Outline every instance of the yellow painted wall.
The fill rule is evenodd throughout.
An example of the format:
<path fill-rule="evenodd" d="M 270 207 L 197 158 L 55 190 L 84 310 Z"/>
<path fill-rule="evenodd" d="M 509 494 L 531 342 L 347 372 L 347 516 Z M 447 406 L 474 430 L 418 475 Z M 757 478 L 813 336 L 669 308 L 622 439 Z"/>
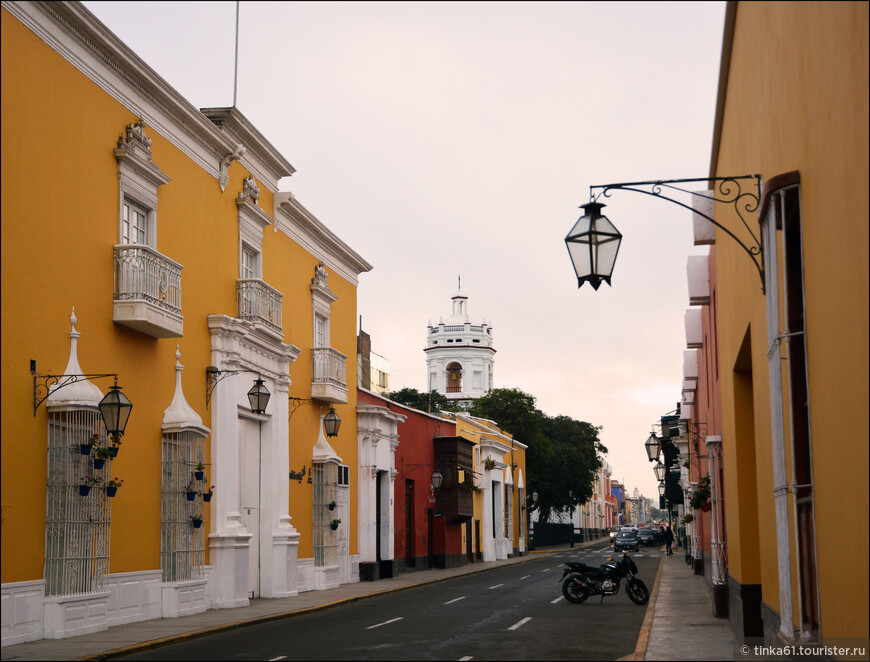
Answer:
<path fill-rule="evenodd" d="M 779 3 L 739 2 L 717 168 L 718 176 L 760 173 L 767 179 L 796 169 L 800 172 L 814 482 L 817 566 L 823 636 L 867 636 L 867 527 L 857 527 L 854 544 L 843 545 L 842 533 L 854 520 L 854 510 L 845 506 L 867 487 L 868 367 L 868 198 L 868 3 L 783 2 Z M 735 429 L 732 367 L 747 329 L 751 331 L 761 562 L 757 572 L 741 554 L 741 523 L 734 509 L 728 508 L 729 572 L 741 583 L 762 583 L 763 602 L 779 610 L 770 436 L 765 303 L 752 264 L 736 243 L 721 235 L 717 241 L 720 360 L 722 367 L 723 437 L 727 497 L 741 487 L 734 482 L 733 436 Z M 842 583 L 844 566 L 859 574 Z"/>
<path fill-rule="evenodd" d="M 212 423 L 205 403 L 205 369 L 211 362 L 207 314 L 236 315 L 239 227 L 235 199 L 248 172 L 238 163 L 232 164 L 227 190 L 150 126 L 153 161 L 173 180 L 158 190 L 156 249 L 182 265 L 183 339 L 157 339 L 113 323 L 113 245 L 118 243 L 118 167 L 112 150 L 126 125 L 138 119 L 2 10 L 2 243 L 2 469 L 2 582 L 33 580 L 43 577 L 45 534 L 46 409 L 44 403 L 33 417 L 33 384 L 28 361 L 36 359 L 38 372 L 62 373 L 69 355 L 70 310 L 75 306 L 79 333 L 78 355 L 81 368 L 88 373 L 118 372 L 120 384 L 134 405 L 119 457 L 114 461 L 113 473 L 126 481 L 112 503 L 110 573 L 160 568 L 161 420 L 175 393 L 175 344 L 181 344 L 184 395 L 207 427 Z M 291 396 L 310 398 L 312 322 L 310 282 L 318 261 L 280 232 L 266 228 L 263 243 L 263 280 L 282 292 L 285 341 L 303 350 L 291 369 Z M 356 513 L 356 415 L 356 287 L 329 270 L 329 286 L 340 298 L 331 307 L 331 346 L 347 355 L 348 404 L 335 407 L 344 422 L 338 438 L 330 441 L 345 463 L 351 465 L 351 512 Z M 290 426 L 291 471 L 310 466 L 319 420 L 319 405 L 308 402 L 292 415 Z M 291 481 L 289 512 L 301 537 L 300 558 L 311 557 L 311 485 Z M 260 205 L 270 216 L 274 201 L 267 187 L 260 185 Z M 357 551 L 355 522 L 351 527 L 351 554 Z M 99 379 L 94 383 L 106 392 L 112 381 Z"/>

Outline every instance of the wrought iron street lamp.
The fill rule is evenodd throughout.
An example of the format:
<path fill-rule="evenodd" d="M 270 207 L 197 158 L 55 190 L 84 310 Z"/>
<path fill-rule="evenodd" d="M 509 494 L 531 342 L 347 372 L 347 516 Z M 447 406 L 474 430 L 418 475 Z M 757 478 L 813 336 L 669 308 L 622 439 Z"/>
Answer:
<path fill-rule="evenodd" d="M 121 392 L 121 388 L 115 383 L 99 404 L 99 407 L 108 435 L 116 438 L 123 435 L 132 409 L 132 402 Z"/>
<path fill-rule="evenodd" d="M 645 443 L 645 446 L 649 461 L 657 460 L 659 456 L 661 448 L 661 442 L 655 434 L 651 433 L 648 439 Z"/>
<path fill-rule="evenodd" d="M 661 462 L 657 462 L 656 466 L 654 468 L 654 472 L 656 477 L 658 481 L 663 481 L 665 474 L 665 466 Z"/>
<path fill-rule="evenodd" d="M 601 210 L 605 205 L 593 201 L 581 206 L 585 212 L 577 221 L 565 239 L 569 254 L 578 279 L 578 288 L 586 281 L 597 291 L 602 281 L 610 285 L 610 279 L 622 237 L 607 217 L 601 214 Z"/>
<path fill-rule="evenodd" d="M 263 380 L 258 378 L 247 394 L 252 412 L 256 414 L 261 414 L 265 413 L 271 395 L 266 387 Z"/>
<path fill-rule="evenodd" d="M 330 407 L 330 410 L 324 418 L 324 425 L 327 437 L 333 437 L 337 436 L 341 422 L 341 420 L 333 407 Z"/>
<path fill-rule="evenodd" d="M 761 278 L 762 294 L 765 290 L 764 275 L 764 255 L 762 239 L 754 233 L 747 222 L 749 214 L 757 210 L 760 202 L 760 174 L 729 177 L 711 177 L 617 183 L 590 186 L 590 202 L 582 206 L 586 212 L 576 223 L 565 239 L 578 280 L 578 288 L 588 281 L 596 291 L 603 280 L 609 284 L 621 237 L 615 226 L 600 212 L 604 205 L 597 201 L 601 196 L 610 197 L 612 191 L 621 190 L 641 193 L 677 204 L 702 217 L 727 234 L 739 244 L 752 260 Z M 750 245 L 745 244 L 734 232 L 703 212 L 673 198 L 663 195 L 663 190 L 695 195 L 714 202 L 732 205 L 751 239 Z M 715 182 L 715 188 L 707 195 L 681 188 L 675 185 L 695 182 Z M 749 184 L 747 191 L 743 189 L 743 183 Z M 597 195 L 591 195 L 595 189 L 600 189 Z"/>
<path fill-rule="evenodd" d="M 431 484 L 434 489 L 439 489 L 443 481 L 443 477 L 441 473 L 437 470 L 432 474 L 431 479 Z"/>

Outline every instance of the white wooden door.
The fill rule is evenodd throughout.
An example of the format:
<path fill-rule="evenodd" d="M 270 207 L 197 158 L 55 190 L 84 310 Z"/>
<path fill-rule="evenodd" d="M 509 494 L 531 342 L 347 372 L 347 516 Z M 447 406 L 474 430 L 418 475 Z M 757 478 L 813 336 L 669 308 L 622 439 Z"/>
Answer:
<path fill-rule="evenodd" d="M 260 532 L 260 427 L 258 422 L 239 418 L 239 464 L 240 510 L 242 523 L 251 535 L 249 555 L 248 590 L 250 597 L 255 598 L 260 596 L 260 546 L 259 542 Z"/>

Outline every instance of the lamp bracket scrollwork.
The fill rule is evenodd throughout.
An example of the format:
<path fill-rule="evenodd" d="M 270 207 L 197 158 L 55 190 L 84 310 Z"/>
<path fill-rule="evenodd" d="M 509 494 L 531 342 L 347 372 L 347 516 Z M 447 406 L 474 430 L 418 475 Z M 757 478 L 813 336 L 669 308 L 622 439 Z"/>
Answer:
<path fill-rule="evenodd" d="M 231 370 L 221 370 L 214 366 L 208 366 L 206 369 L 207 388 L 206 393 L 206 406 L 209 408 L 210 398 L 217 384 L 222 380 L 229 376 L 244 373 L 259 374 L 257 371 L 245 369 Z"/>
<path fill-rule="evenodd" d="M 67 374 L 53 375 L 50 373 L 43 374 L 36 371 L 36 360 L 30 360 L 30 369 L 33 376 L 33 414 L 35 418 L 39 406 L 46 400 L 51 393 L 74 383 L 86 380 L 112 377 L 114 380 L 114 384 L 117 388 L 118 378 L 118 373 L 82 374 Z"/>
<path fill-rule="evenodd" d="M 751 258 L 761 278 L 762 293 L 765 293 L 763 238 L 752 230 L 747 221 L 748 215 L 758 210 L 761 198 L 761 174 L 725 177 L 709 177 L 614 183 L 590 186 L 590 201 L 595 202 L 602 196 L 609 198 L 613 191 L 620 190 L 636 192 L 672 202 L 701 216 L 735 240 Z M 743 225 L 749 233 L 754 243 L 748 246 L 731 231 L 703 212 L 665 194 L 671 191 L 690 194 L 724 204 L 732 205 Z M 706 195 L 676 185 L 695 182 L 716 182 L 711 195 Z M 592 194 L 596 189 L 601 189 L 597 194 Z"/>

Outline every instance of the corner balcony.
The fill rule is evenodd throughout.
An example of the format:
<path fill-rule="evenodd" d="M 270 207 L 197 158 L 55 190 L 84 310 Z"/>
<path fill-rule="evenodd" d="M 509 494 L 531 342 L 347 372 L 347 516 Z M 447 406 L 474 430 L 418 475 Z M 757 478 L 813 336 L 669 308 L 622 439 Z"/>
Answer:
<path fill-rule="evenodd" d="M 282 304 L 283 294 L 268 285 L 260 279 L 237 279 L 238 318 L 261 325 L 283 336 L 282 317 Z"/>
<path fill-rule="evenodd" d="M 114 286 L 113 321 L 156 338 L 183 337 L 183 318 L 181 314 L 181 274 L 182 266 L 147 246 L 132 244 L 114 246 Z"/>
<path fill-rule="evenodd" d="M 312 375 L 311 398 L 338 404 L 346 404 L 348 400 L 348 392 L 346 374 L 346 361 L 347 357 L 340 352 L 329 347 L 315 347 L 311 349 L 312 359 Z"/>

